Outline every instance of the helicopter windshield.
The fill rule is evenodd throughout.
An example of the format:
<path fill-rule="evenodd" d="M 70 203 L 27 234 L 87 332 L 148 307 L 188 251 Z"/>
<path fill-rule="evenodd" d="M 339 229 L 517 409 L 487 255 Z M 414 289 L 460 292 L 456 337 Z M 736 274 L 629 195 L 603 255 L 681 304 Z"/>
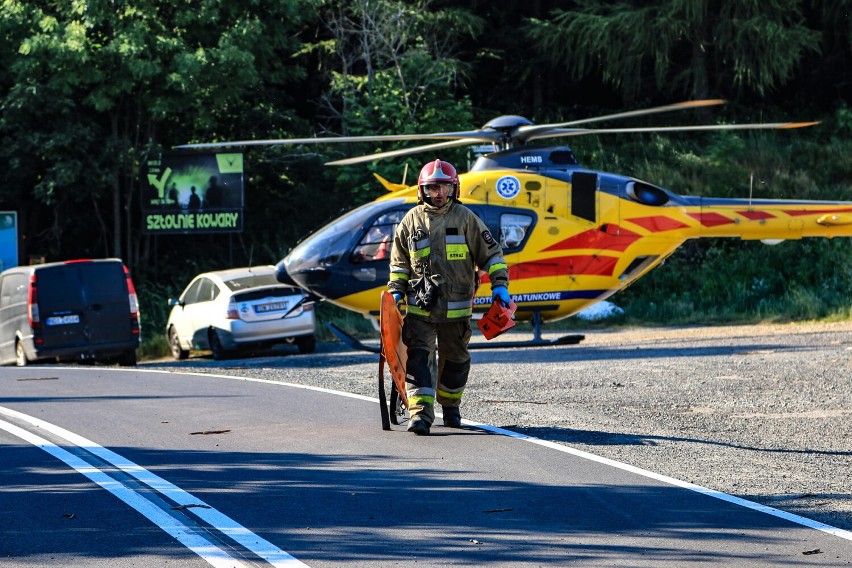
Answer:
<path fill-rule="evenodd" d="M 377 253 L 385 231 L 390 230 L 389 236 L 392 240 L 393 229 L 398 221 L 394 213 L 398 213 L 400 219 L 404 212 L 386 210 L 404 204 L 404 199 L 395 199 L 368 203 L 355 209 L 318 230 L 293 249 L 287 258 L 287 270 L 294 273 L 315 268 L 333 266 L 346 256 L 355 245 L 366 225 L 370 225 L 371 229 L 359 244 L 358 249 L 370 246 L 373 257 Z M 376 229 L 376 234 L 372 235 L 372 229 Z"/>
<path fill-rule="evenodd" d="M 354 264 L 382 260 L 386 261 L 389 257 L 393 239 L 397 226 L 404 216 L 407 210 L 397 209 L 380 215 L 367 230 L 350 256 L 350 261 Z"/>

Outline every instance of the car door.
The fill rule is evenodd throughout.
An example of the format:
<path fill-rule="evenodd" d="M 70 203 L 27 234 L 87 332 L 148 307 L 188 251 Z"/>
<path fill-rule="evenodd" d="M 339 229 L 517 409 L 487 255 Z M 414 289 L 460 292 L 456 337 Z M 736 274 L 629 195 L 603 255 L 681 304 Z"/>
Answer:
<path fill-rule="evenodd" d="M 198 291 L 201 285 L 201 278 L 197 278 L 189 284 L 180 297 L 178 305 L 173 308 L 172 324 L 176 331 L 179 338 L 186 346 L 195 347 L 195 342 L 193 336 L 192 306 L 196 303 L 198 295 Z"/>
<path fill-rule="evenodd" d="M 213 306 L 213 302 L 219 294 L 218 286 L 210 278 L 202 276 L 198 279 L 193 287 L 194 293 L 190 302 L 186 302 L 184 309 L 184 316 L 187 320 L 190 332 L 186 337 L 190 337 L 194 347 L 203 349 L 209 347 L 208 340 L 208 331 L 217 315 L 217 311 Z"/>

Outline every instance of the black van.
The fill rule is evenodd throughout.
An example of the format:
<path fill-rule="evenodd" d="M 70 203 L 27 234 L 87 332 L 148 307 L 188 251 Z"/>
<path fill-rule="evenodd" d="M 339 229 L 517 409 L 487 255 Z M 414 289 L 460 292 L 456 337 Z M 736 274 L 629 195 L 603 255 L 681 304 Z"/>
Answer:
<path fill-rule="evenodd" d="M 139 310 L 135 289 L 128 271 L 120 259 L 85 259 L 10 268 L 0 273 L 0 364 L 16 364 L 22 367 L 34 361 L 51 359 L 57 361 L 87 360 L 114 361 L 127 366 L 136 365 L 136 350 L 140 342 Z"/>

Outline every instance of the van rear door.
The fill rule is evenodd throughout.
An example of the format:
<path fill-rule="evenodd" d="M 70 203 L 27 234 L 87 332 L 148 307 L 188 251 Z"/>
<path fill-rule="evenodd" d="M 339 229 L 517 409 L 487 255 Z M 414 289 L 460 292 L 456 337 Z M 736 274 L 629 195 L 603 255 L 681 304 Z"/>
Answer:
<path fill-rule="evenodd" d="M 40 269 L 37 278 L 39 310 L 41 317 L 45 348 L 82 347 L 130 341 L 134 339 L 132 331 L 128 290 L 123 265 L 119 262 L 89 262 L 73 262 Z"/>

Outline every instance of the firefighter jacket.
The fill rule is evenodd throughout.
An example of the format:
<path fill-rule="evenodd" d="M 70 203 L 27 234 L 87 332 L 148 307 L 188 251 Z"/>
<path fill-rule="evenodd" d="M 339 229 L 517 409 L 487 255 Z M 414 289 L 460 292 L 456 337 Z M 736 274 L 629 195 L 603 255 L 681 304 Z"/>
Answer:
<path fill-rule="evenodd" d="M 508 286 L 508 269 L 500 246 L 483 222 L 469 208 L 451 199 L 444 207 L 436 208 L 427 204 L 419 204 L 409 211 L 396 229 L 391 253 L 389 291 L 401 293 L 407 298 L 407 313 L 436 322 L 448 321 L 471 316 L 473 299 L 477 284 L 477 268 L 488 273 L 492 286 Z M 429 278 L 437 290 L 429 308 L 418 306 L 416 290 L 422 290 L 423 278 Z"/>

